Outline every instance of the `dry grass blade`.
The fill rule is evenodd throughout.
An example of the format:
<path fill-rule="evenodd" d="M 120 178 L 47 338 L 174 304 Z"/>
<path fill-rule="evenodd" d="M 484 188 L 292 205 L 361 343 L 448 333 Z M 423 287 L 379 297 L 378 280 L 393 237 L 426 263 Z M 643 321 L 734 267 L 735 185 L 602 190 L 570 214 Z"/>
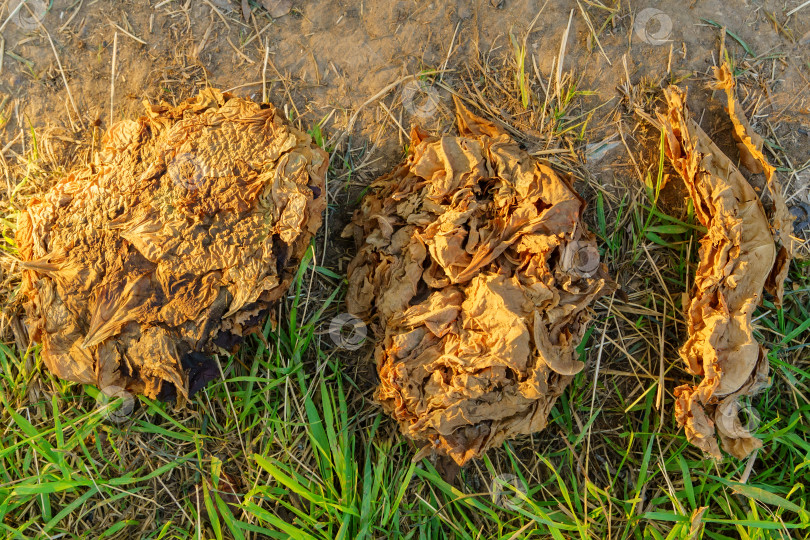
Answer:
<path fill-rule="evenodd" d="M 589 29 L 599 48 L 601 53 L 607 62 L 608 64 L 612 66 L 612 63 L 602 47 L 601 42 L 595 29 L 594 28 L 589 16 L 578 0 L 577 0 L 577 4 Z"/>
<path fill-rule="evenodd" d="M 117 31 L 114 35 L 113 52 L 111 66 L 110 89 L 110 103 L 109 126 L 114 122 L 114 110 L 115 84 L 117 60 L 118 39 L 118 35 Z"/>
<path fill-rule="evenodd" d="M 40 20 L 31 11 L 31 16 L 35 18 L 40 28 L 46 35 L 57 63 L 60 73 L 62 79 L 75 115 L 78 122 L 82 129 L 84 128 L 84 123 L 81 117 L 81 114 L 75 102 L 62 65 L 60 58 L 50 34 Z M 71 124 L 73 121 L 71 117 Z"/>
<path fill-rule="evenodd" d="M 561 80 L 567 43 L 573 17 L 574 9 L 570 11 L 568 22 L 565 30 L 562 35 L 559 53 L 557 57 L 557 61 L 555 79 L 555 92 L 560 108 L 563 108 L 562 102 L 563 96 Z"/>

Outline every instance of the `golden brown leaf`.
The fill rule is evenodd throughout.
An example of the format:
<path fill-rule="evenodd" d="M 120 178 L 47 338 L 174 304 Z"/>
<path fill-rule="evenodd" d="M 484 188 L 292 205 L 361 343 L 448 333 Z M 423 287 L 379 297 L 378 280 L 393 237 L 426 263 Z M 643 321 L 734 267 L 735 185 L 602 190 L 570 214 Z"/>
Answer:
<path fill-rule="evenodd" d="M 567 181 L 550 166 L 529 156 L 506 133 L 458 105 L 459 136 L 430 136 L 415 128 L 407 161 L 374 183 L 343 235 L 356 238 L 359 250 L 348 271 L 347 309 L 359 317 L 377 318 L 379 343 L 375 352 L 380 381 L 376 396 L 409 437 L 427 444 L 461 464 L 508 438 L 544 429 L 552 404 L 583 365 L 574 353 L 586 330 L 591 302 L 615 288 L 599 258 L 594 239 L 580 222 L 584 203 Z"/>
<path fill-rule="evenodd" d="M 685 182 L 693 201 L 698 219 L 709 231 L 700 241 L 700 260 L 687 313 L 688 339 L 679 352 L 690 373 L 704 377 L 697 386 L 684 385 L 675 389 L 675 412 L 678 423 L 684 427 L 688 440 L 715 458 L 722 458 L 716 432 L 725 450 L 740 459 L 762 445 L 742 424 L 737 417 L 739 397 L 753 395 L 769 383 L 767 353 L 752 335 L 752 315 L 775 271 L 780 275 L 773 290 L 780 298 L 788 258 L 784 259 L 788 246 L 777 250 L 776 239 L 785 239 L 784 201 L 773 169 L 764 158 L 747 122 L 739 119 L 738 107 L 731 91 L 733 81 L 726 65 L 718 73 L 717 88 L 728 89 L 729 110 L 738 139 L 752 159 L 756 159 L 768 176 L 768 183 L 775 206 L 774 215 L 770 221 L 757 194 L 734 164 L 690 117 L 683 94 L 677 87 L 671 86 L 665 91 L 668 107 L 667 115 L 659 115 L 666 136 L 665 153 Z"/>
<path fill-rule="evenodd" d="M 32 337 L 42 342 L 44 363 L 61 379 L 107 386 L 113 385 L 154 398 L 187 397 L 218 374 L 210 356 L 216 342 L 230 348 L 289 286 L 297 264 L 320 225 L 325 204 L 323 193 L 327 155 L 305 134 L 289 126 L 272 106 L 260 105 L 210 88 L 177 106 L 146 104 L 147 117 L 119 122 L 111 126 L 95 163 L 73 170 L 40 197 L 33 199 L 22 214 L 16 238 L 23 263 L 23 291 Z"/>

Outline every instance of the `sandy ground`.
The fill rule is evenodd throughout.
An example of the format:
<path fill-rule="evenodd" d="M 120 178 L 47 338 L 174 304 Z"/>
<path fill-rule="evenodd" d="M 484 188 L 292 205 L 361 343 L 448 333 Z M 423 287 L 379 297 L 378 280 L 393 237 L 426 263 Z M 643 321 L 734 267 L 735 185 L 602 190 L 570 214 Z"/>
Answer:
<path fill-rule="evenodd" d="M 391 84 L 381 103 L 366 105 L 354 126 L 355 144 L 375 145 L 380 151 L 370 173 L 383 170 L 402 155 L 400 125 L 406 132 L 412 122 L 447 129 L 451 102 L 449 93 L 438 86 L 395 84 L 407 75 L 444 69 L 440 81 L 453 89 L 476 62 L 496 70 L 515 59 L 509 34 L 526 40 L 528 81 L 538 93 L 554 79 L 553 67 L 569 17 L 573 13 L 562 70 L 579 79 L 578 89 L 595 92 L 581 103 L 584 112 L 602 103 L 589 122 L 586 137 L 591 143 L 615 133 L 618 113 L 630 111 L 643 96 L 619 90 L 628 84 L 651 91 L 672 81 L 681 81 L 698 94 L 718 59 L 722 31 L 703 19 L 710 19 L 737 35 L 757 57 L 754 61 L 741 45 L 726 35 L 725 44 L 736 59 L 748 58 L 754 72 L 740 96 L 760 130 L 776 138 L 795 167 L 806 161 L 810 124 L 809 7 L 785 17 L 800 1 L 735 3 L 695 0 L 688 6 L 678 1 L 634 2 L 617 6 L 592 2 L 546 2 L 531 0 L 417 2 L 384 0 L 342 1 L 296 0 L 290 13 L 273 21 L 259 2 L 250 1 L 251 17 L 246 22 L 238 0 L 134 1 L 53 0 L 46 12 L 47 0 L 29 0 L 31 13 L 26 7 L 2 29 L 5 49 L 0 85 L 7 124 L 0 136 L 3 147 L 20 135 L 20 121 L 26 126 L 25 143 L 31 142 L 28 128 L 63 127 L 65 138 L 88 142 L 96 125 L 104 129 L 110 121 L 140 113 L 142 99 L 178 101 L 209 85 L 261 100 L 265 78 L 268 97 L 306 128 L 328 117 L 323 128 L 328 137 L 347 125 L 350 114 Z M 719 112 L 719 101 L 692 103 L 709 133 L 721 130 L 727 121 Z M 619 174 L 610 161 L 628 161 L 618 150 L 605 156 L 597 169 L 604 175 Z M 5 0 L 2 21 L 20 0 Z M 19 138 L 10 147 L 20 153 L 22 143 Z M 543 11 L 527 36 L 530 24 L 542 7 Z M 800 174 L 792 183 L 804 183 Z M 597 41 L 589 27 L 598 30 Z"/>

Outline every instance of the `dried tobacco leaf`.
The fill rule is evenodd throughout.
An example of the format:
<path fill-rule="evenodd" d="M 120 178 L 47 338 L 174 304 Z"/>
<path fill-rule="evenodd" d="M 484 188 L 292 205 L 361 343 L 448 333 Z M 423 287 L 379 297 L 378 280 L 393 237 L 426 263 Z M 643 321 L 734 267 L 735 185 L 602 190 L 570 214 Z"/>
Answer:
<path fill-rule="evenodd" d="M 724 90 L 727 100 L 727 109 L 734 128 L 733 134 L 740 154 L 740 162 L 752 173 L 765 173 L 767 186 L 774 208 L 770 217 L 773 231 L 778 245 L 777 260 L 766 283 L 766 288 L 774 297 L 776 305 L 781 305 L 784 289 L 784 285 L 792 255 L 792 242 L 790 235 L 794 218 L 787 206 L 774 168 L 765 157 L 762 151 L 764 140 L 752 128 L 743 113 L 741 107 L 734 94 L 735 81 L 728 65 L 724 64 L 719 68 L 714 68 L 715 80 L 711 87 Z"/>
<path fill-rule="evenodd" d="M 507 438 L 542 430 L 556 398 L 584 366 L 575 350 L 585 333 L 592 302 L 616 288 L 600 260 L 593 236 L 581 224 L 584 203 L 568 182 L 548 165 L 531 157 L 495 125 L 475 116 L 457 103 L 459 136 L 431 136 L 414 128 L 408 159 L 374 183 L 343 235 L 355 237 L 359 250 L 348 270 L 347 309 L 361 318 L 376 318 L 379 343 L 374 353 L 381 382 L 375 395 L 405 434 L 451 456 L 460 465 Z"/>
<path fill-rule="evenodd" d="M 772 168 L 761 153 L 761 144 L 740 112 L 733 95 L 733 78 L 725 65 L 718 73 L 717 88 L 728 89 L 729 109 L 737 139 L 749 157 L 740 159 L 744 163 L 754 159 L 768 175 L 768 183 L 775 208 L 773 219 L 769 221 L 758 195 L 734 164 L 690 117 L 683 93 L 672 85 L 665 92 L 668 108 L 667 116 L 659 115 L 666 137 L 665 151 L 672 164 L 684 180 L 694 203 L 696 215 L 709 232 L 700 241 L 700 262 L 696 272 L 691 302 L 687 310 L 688 339 L 679 352 L 690 372 L 704 377 L 697 386 L 684 385 L 675 389 L 675 412 L 678 423 L 683 426 L 690 442 L 718 459 L 722 457 L 715 432 L 726 451 L 741 459 L 762 445 L 739 420 L 739 399 L 756 393 L 769 384 L 767 353 L 752 335 L 752 315 L 767 286 L 780 298 L 790 256 L 790 245 L 784 242 L 778 252 L 775 237 L 790 242 L 782 227 L 790 226 L 789 215 Z"/>
<path fill-rule="evenodd" d="M 106 387 L 117 386 L 155 399 L 186 398 L 219 374 L 211 355 L 215 343 L 230 348 L 258 325 L 271 304 L 284 293 L 307 246 L 320 225 L 325 204 L 323 193 L 327 155 L 304 133 L 290 127 L 272 105 L 260 105 L 210 88 L 177 106 L 145 104 L 148 116 L 113 124 L 94 163 L 72 170 L 45 194 L 30 201 L 19 222 L 17 241 L 24 269 L 22 286 L 31 336 L 42 343 L 42 358 L 49 369 L 62 379 Z"/>

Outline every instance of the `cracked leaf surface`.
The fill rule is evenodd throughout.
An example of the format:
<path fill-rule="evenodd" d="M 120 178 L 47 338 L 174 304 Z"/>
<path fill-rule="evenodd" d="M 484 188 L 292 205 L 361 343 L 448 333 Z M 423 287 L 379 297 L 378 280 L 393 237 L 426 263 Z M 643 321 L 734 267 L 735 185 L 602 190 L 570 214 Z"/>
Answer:
<path fill-rule="evenodd" d="M 462 464 L 508 438 L 544 429 L 552 404 L 582 366 L 575 351 L 590 319 L 589 305 L 615 287 L 598 257 L 594 239 L 580 221 L 584 203 L 565 179 L 548 165 L 527 155 L 506 133 L 458 105 L 459 136 L 430 136 L 415 128 L 407 160 L 373 184 L 343 235 L 355 237 L 359 250 L 348 271 L 347 309 L 357 316 L 374 320 L 378 342 L 375 354 L 380 383 L 375 395 L 407 436 L 424 442 Z"/>
<path fill-rule="evenodd" d="M 741 161 L 751 170 L 750 161 L 757 160 L 759 173 L 765 170 L 775 209 L 770 220 L 758 195 L 734 164 L 690 117 L 683 92 L 671 85 L 664 93 L 669 107 L 666 116 L 660 115 L 666 139 L 665 153 L 687 185 L 698 219 L 709 231 L 700 241 L 699 261 L 687 315 L 688 339 L 679 351 L 690 373 L 704 377 L 697 385 L 683 385 L 675 389 L 675 414 L 689 441 L 717 459 L 722 457 L 720 446 L 735 457 L 744 458 L 763 444 L 738 420 L 739 398 L 756 394 L 769 384 L 767 351 L 753 337 L 752 315 L 767 288 L 780 301 L 790 253 L 788 232 L 790 221 L 774 170 L 761 153 L 761 140 L 742 116 L 732 90 L 735 83 L 726 65 L 716 71 L 716 88 L 725 89 L 736 138 L 745 151 Z"/>
<path fill-rule="evenodd" d="M 26 298 L 27 321 L 34 338 L 42 342 L 44 363 L 61 379 L 104 386 L 114 385 L 155 398 L 187 397 L 218 374 L 209 353 L 214 350 L 213 341 L 225 334 L 237 339 L 254 328 L 271 303 L 283 295 L 310 240 L 320 226 L 325 202 L 323 194 L 327 155 L 305 134 L 289 126 L 271 105 L 260 105 L 211 88 L 177 106 L 146 104 L 147 116 L 114 124 L 105 137 L 95 162 L 71 171 L 42 196 L 31 201 L 19 220 L 17 240 L 24 269 L 22 291 Z"/>

